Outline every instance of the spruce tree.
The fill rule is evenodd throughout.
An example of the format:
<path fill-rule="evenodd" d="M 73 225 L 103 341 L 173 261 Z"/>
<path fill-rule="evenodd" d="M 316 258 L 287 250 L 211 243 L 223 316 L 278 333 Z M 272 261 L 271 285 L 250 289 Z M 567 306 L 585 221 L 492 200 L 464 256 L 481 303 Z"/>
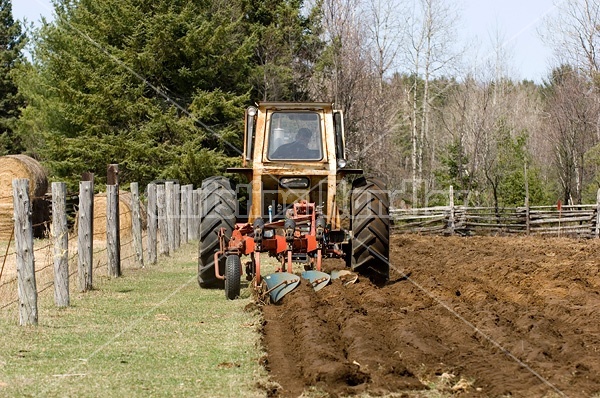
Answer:
<path fill-rule="evenodd" d="M 296 101 L 309 100 L 309 86 L 315 64 L 324 50 L 324 42 L 320 39 L 321 29 L 321 16 L 320 1 L 316 3 L 308 12 L 303 0 L 247 0 L 247 8 L 246 12 L 252 34 L 256 39 L 256 45 L 254 50 L 253 59 L 255 66 L 252 71 L 253 95 L 259 100 L 282 101 Z"/>
<path fill-rule="evenodd" d="M 183 183 L 199 184 L 204 177 L 216 174 L 239 157 L 244 107 L 249 101 L 247 75 L 250 41 L 244 33 L 242 16 L 235 2 L 202 3 L 193 1 L 83 0 L 76 2 L 62 0 L 57 3 L 54 22 L 45 24 L 37 34 L 31 67 L 21 68 L 17 82 L 29 102 L 20 122 L 21 132 L 31 132 L 27 147 L 38 154 L 56 178 L 68 181 L 74 188 L 82 172 L 93 171 L 101 184 L 108 163 L 119 163 L 122 182 L 137 181 L 142 185 L 159 178 L 178 178 Z"/>
<path fill-rule="evenodd" d="M 121 181 L 136 181 L 143 185 L 158 178 L 175 178 L 199 186 L 203 178 L 220 173 L 240 161 L 244 108 L 260 98 L 253 84 L 254 72 L 263 66 L 255 58 L 266 28 L 277 38 L 274 64 L 284 72 L 276 77 L 286 89 L 278 100 L 295 99 L 302 89 L 294 89 L 294 82 L 302 68 L 311 63 L 302 61 L 303 57 L 315 53 L 306 49 L 307 19 L 300 16 L 301 1 L 281 1 L 272 17 L 290 16 L 275 23 L 275 19 L 258 17 L 249 11 L 260 2 L 208 0 L 201 2 L 189 0 L 57 0 L 55 4 L 56 20 L 43 26 L 36 36 L 31 65 L 20 68 L 17 81 L 28 102 L 19 124 L 19 130 L 27 137 L 26 148 L 38 155 L 50 169 L 55 178 L 68 181 L 75 189 L 79 176 L 86 171 L 95 172 L 101 184 L 108 163 L 119 163 Z M 274 34 L 278 25 L 284 33 L 283 37 Z M 291 80 L 280 78 L 289 75 Z"/>
<path fill-rule="evenodd" d="M 14 131 L 15 123 L 20 114 L 20 108 L 24 106 L 24 100 L 19 94 L 17 87 L 13 79 L 13 71 L 17 65 L 24 60 L 22 50 L 25 44 L 25 38 L 20 22 L 14 20 L 12 13 L 12 4 L 11 0 L 0 0 L 0 155 L 15 153 L 19 153 L 23 151 L 21 141 Z"/>

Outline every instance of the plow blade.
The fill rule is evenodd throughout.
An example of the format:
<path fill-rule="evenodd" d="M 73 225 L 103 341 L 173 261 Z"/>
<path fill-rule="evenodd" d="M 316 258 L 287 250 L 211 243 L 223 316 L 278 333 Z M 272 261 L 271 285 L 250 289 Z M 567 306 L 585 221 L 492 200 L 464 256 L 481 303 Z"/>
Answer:
<path fill-rule="evenodd" d="M 328 284 L 331 278 L 329 274 L 322 272 L 313 270 L 303 271 L 301 275 L 303 279 L 307 279 L 315 291 L 318 291 L 324 287 Z"/>
<path fill-rule="evenodd" d="M 355 283 L 356 282 L 358 278 L 358 274 L 355 273 L 347 270 L 334 270 L 331 274 L 331 279 L 340 279 L 340 280 L 344 286 Z"/>
<path fill-rule="evenodd" d="M 290 273 L 284 272 L 276 272 L 278 273 L 271 274 L 264 277 L 268 290 L 264 294 L 269 294 L 273 303 L 277 302 L 284 296 L 290 292 L 298 286 L 300 282 L 300 278 L 296 275 Z"/>

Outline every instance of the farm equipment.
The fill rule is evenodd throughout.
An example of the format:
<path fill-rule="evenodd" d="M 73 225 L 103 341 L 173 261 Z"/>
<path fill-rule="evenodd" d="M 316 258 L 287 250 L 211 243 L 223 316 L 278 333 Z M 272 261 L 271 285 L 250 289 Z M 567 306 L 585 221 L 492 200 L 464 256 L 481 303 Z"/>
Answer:
<path fill-rule="evenodd" d="M 239 297 L 242 274 L 274 302 L 292 290 L 304 279 L 317 290 L 325 286 L 331 278 L 345 277 L 354 280 L 347 270 L 340 270 L 330 275 L 322 271 L 322 259 L 327 258 L 342 258 L 353 272 L 367 277 L 377 284 L 384 284 L 389 278 L 389 200 L 386 188 L 380 180 L 361 177 L 354 180 L 350 194 L 349 216 L 342 220 L 337 191 L 338 185 L 346 175 L 361 175 L 363 170 L 346 168 L 343 117 L 330 103 L 299 103 L 263 102 L 247 109 L 245 115 L 245 135 L 242 167 L 227 169 L 231 173 L 245 174 L 249 182 L 247 218 L 241 222 L 238 198 L 230 181 L 223 177 L 210 177 L 203 181 L 200 196 L 201 203 L 198 282 L 202 288 L 224 288 L 227 299 Z M 264 255 L 277 258 L 280 265 L 277 272 L 262 277 L 261 262 Z M 305 271 L 300 276 L 293 273 L 293 263 L 303 263 Z M 347 219 L 348 229 L 342 228 L 342 222 Z M 242 264 L 243 257 L 248 259 Z"/>

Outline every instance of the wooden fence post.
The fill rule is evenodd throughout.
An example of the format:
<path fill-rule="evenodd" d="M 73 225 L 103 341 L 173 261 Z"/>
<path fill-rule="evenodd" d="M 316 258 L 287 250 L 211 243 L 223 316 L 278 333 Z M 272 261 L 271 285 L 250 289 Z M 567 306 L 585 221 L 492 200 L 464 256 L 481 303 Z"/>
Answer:
<path fill-rule="evenodd" d="M 454 198 L 454 194 L 453 187 L 454 186 L 450 185 L 449 190 L 449 206 L 450 208 L 448 224 L 449 232 L 450 234 L 454 235 L 455 231 L 455 213 Z"/>
<path fill-rule="evenodd" d="M 175 250 L 175 238 L 174 231 L 175 227 L 174 222 L 174 213 L 175 209 L 174 204 L 174 183 L 169 181 L 165 182 L 166 211 L 168 243 L 169 247 L 169 253 L 173 253 Z"/>
<path fill-rule="evenodd" d="M 137 182 L 131 182 L 130 185 L 131 196 L 132 222 L 132 227 L 133 241 L 136 261 L 139 266 L 143 268 L 144 267 L 143 256 L 142 228 L 141 221 L 140 209 L 139 192 L 139 187 Z"/>
<path fill-rule="evenodd" d="M 79 203 L 78 224 L 78 274 L 79 290 L 84 292 L 92 289 L 93 285 L 93 221 L 94 215 L 93 210 L 94 194 L 93 181 L 80 181 Z"/>
<path fill-rule="evenodd" d="M 186 195 L 187 193 L 187 208 L 186 212 L 187 220 L 187 236 L 188 242 L 196 239 L 193 232 L 194 228 L 193 227 L 195 215 L 194 209 L 193 190 L 193 185 L 189 184 L 187 187 Z"/>
<path fill-rule="evenodd" d="M 117 164 L 109 164 L 107 168 L 107 181 L 106 185 L 119 185 L 119 165 Z"/>
<path fill-rule="evenodd" d="M 108 268 L 109 277 L 117 277 L 121 276 L 120 259 L 120 246 L 119 235 L 120 235 L 118 219 L 119 219 L 119 212 L 118 203 L 119 199 L 118 190 L 118 185 L 107 185 L 107 210 L 106 208 L 107 238 Z"/>
<path fill-rule="evenodd" d="M 180 244 L 183 245 L 188 242 L 188 197 L 187 193 L 189 188 L 187 184 L 181 187 L 180 210 Z"/>
<path fill-rule="evenodd" d="M 530 235 L 531 226 L 530 213 L 529 195 L 528 172 L 527 164 L 525 161 L 524 166 L 524 171 L 525 193 L 525 205 L 526 227 L 526 235 Z"/>
<path fill-rule="evenodd" d="M 119 168 L 118 164 L 109 164 L 107 170 L 107 210 L 106 208 L 107 237 L 108 271 L 110 276 L 118 278 L 121 274 L 120 238 L 119 183 L 119 177 L 118 179 Z"/>
<path fill-rule="evenodd" d="M 157 203 L 158 225 L 158 230 L 160 243 L 159 250 L 159 254 L 164 255 L 169 255 L 170 253 L 168 226 L 168 222 L 167 211 L 168 209 L 166 199 L 166 184 L 158 184 L 157 187 Z"/>
<path fill-rule="evenodd" d="M 600 237 L 600 189 L 598 189 L 597 194 L 596 213 L 595 237 L 597 238 Z"/>
<path fill-rule="evenodd" d="M 54 291 L 55 305 L 58 307 L 68 307 L 70 303 L 69 290 L 68 240 L 68 229 L 66 207 L 66 184 L 61 182 L 52 182 L 52 235 L 54 242 Z"/>
<path fill-rule="evenodd" d="M 38 321 L 37 296 L 33 243 L 33 231 L 31 223 L 31 204 L 29 194 L 29 183 L 28 179 L 15 179 L 12 181 L 13 191 L 14 219 L 14 234 L 15 238 L 17 266 L 20 325 L 37 325 Z"/>
<path fill-rule="evenodd" d="M 201 198 L 201 188 L 199 188 L 194 191 L 194 212 L 195 216 L 194 221 L 194 233 L 197 241 L 200 239 L 200 224 L 201 205 L 202 207 Z"/>
<path fill-rule="evenodd" d="M 157 210 L 157 185 L 152 183 L 148 185 L 147 219 L 148 229 L 147 241 L 148 259 L 149 264 L 155 264 L 157 261 L 157 231 L 158 227 Z"/>
<path fill-rule="evenodd" d="M 180 200 L 181 196 L 181 191 L 180 184 L 175 183 L 173 187 L 173 207 L 174 239 L 174 246 L 176 250 L 180 248 L 181 242 L 180 236 L 181 212 L 181 204 Z"/>
<path fill-rule="evenodd" d="M 526 227 L 526 235 L 530 235 L 531 233 L 531 213 L 529 201 L 529 198 L 530 197 L 526 196 L 525 201 L 525 207 Z"/>

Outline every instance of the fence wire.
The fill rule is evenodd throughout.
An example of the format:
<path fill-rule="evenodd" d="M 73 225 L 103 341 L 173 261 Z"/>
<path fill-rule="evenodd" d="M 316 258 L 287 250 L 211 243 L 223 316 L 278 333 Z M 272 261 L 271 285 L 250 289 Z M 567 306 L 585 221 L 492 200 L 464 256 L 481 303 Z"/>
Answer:
<path fill-rule="evenodd" d="M 45 239 L 35 239 L 33 249 L 35 269 L 36 288 L 38 295 L 46 294 L 54 285 L 54 241 L 49 235 L 52 215 L 50 210 L 50 220 L 32 225 L 32 227 L 46 227 Z M 9 309 L 19 303 L 17 292 L 18 277 L 16 270 L 16 252 L 14 239 L 10 238 L 5 247 L 0 243 L 0 252 L 2 267 L 0 274 L 0 310 Z M 68 258 L 69 272 L 69 285 L 73 286 L 72 291 L 77 289 L 78 259 L 77 247 L 78 243 L 76 214 L 79 209 L 78 194 L 71 193 L 66 196 L 67 204 L 70 211 L 68 216 L 69 230 L 68 249 L 71 253 Z M 121 269 L 134 268 L 138 266 L 133 234 L 131 229 L 134 223 L 132 219 L 131 224 L 121 225 L 119 231 L 121 256 Z M 98 271 L 108 267 L 108 250 L 106 245 L 104 228 L 99 228 L 102 232 L 102 237 L 95 234 L 92 246 L 93 270 Z M 143 217 L 147 217 L 145 204 L 140 200 L 140 221 L 142 226 L 146 226 L 147 222 Z M 147 230 L 142 230 L 142 251 L 147 253 Z M 120 213 L 120 217 L 132 217 L 132 209 L 125 208 Z M 105 215 L 94 216 L 94 223 L 106 223 Z M 12 221 L 10 234 L 14 233 L 14 226 Z M 0 230 L 0 234 L 10 231 L 6 228 L 5 230 Z M 12 195 L 4 198 L 12 200 Z"/>

